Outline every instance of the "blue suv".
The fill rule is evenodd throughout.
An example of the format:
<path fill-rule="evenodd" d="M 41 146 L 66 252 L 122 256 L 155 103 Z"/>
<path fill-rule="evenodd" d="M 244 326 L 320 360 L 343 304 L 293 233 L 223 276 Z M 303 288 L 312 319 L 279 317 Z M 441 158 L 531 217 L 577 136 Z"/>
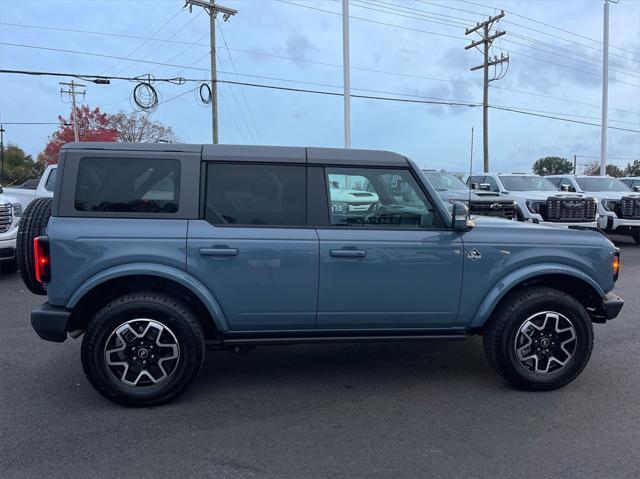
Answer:
<path fill-rule="evenodd" d="M 205 348 L 241 350 L 260 345 L 370 341 L 462 340 L 472 335 L 483 335 L 487 360 L 509 383 L 524 389 L 547 390 L 565 386 L 583 370 L 590 356 L 593 339 L 592 322 L 604 322 L 618 315 L 624 301 L 611 293 L 618 275 L 619 252 L 602 233 L 584 228 L 556 229 L 486 217 L 470 218 L 466 206 L 458 202 L 448 209 L 419 168 L 405 157 L 391 152 L 342 149 L 163 144 L 75 143 L 61 150 L 55 197 L 35 200 L 24 213 L 17 242 L 25 261 L 21 269 L 26 285 L 34 292 L 48 295 L 48 301 L 32 312 L 31 323 L 41 339 L 60 342 L 83 335 L 81 357 L 88 380 L 104 397 L 125 405 L 155 405 L 173 398 L 194 381 L 203 364 Z"/>

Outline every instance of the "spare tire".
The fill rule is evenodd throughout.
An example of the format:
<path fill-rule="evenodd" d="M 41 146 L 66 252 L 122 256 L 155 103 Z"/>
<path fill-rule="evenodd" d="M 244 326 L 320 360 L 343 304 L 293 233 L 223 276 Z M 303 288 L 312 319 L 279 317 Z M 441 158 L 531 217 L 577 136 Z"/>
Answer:
<path fill-rule="evenodd" d="M 46 234 L 46 228 L 51 214 L 52 198 L 39 198 L 32 201 L 27 207 L 23 213 L 20 222 L 17 236 L 16 253 L 16 257 L 17 265 L 24 283 L 31 292 L 41 295 L 46 295 L 46 291 L 43 285 L 36 280 L 35 266 L 33 256 L 33 238 Z"/>

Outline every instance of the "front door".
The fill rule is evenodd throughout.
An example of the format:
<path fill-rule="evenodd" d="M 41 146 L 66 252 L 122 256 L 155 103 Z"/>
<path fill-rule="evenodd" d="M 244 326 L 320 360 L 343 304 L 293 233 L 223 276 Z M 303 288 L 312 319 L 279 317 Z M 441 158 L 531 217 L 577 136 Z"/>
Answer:
<path fill-rule="evenodd" d="M 326 329 L 363 328 L 397 329 L 402 328 L 446 328 L 454 325 L 457 315 L 462 281 L 463 245 L 458 233 L 445 226 L 427 195 L 409 168 L 340 168 L 326 167 L 325 172 L 329 214 L 329 225 L 317 228 L 320 244 L 320 273 L 317 327 Z M 368 198 L 370 203 L 364 208 L 362 198 Z"/>
<path fill-rule="evenodd" d="M 318 238 L 314 229 L 306 227 L 306 169 L 304 165 L 230 163 L 212 162 L 207 164 L 203 219 L 189 221 L 187 270 L 207 286 L 220 304 L 231 330 L 240 331 L 291 330 L 313 328 L 316 318 L 318 271 Z"/>

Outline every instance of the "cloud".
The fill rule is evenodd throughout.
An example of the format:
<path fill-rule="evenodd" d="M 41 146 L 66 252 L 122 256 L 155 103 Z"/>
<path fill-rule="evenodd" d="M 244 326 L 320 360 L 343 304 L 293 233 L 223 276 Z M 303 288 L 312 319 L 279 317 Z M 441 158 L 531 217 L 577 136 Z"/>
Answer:
<path fill-rule="evenodd" d="M 286 42 L 286 51 L 287 55 L 294 58 L 307 59 L 317 49 L 305 34 L 298 32 L 297 33 L 293 33 L 288 36 Z M 300 63 L 299 61 L 294 63 Z"/>

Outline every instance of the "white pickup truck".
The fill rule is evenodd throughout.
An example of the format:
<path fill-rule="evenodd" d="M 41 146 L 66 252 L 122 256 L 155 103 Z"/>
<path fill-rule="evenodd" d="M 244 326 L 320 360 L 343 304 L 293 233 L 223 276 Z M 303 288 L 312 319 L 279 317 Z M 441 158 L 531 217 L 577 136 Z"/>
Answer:
<path fill-rule="evenodd" d="M 20 187 L 4 187 L 0 186 L 0 261 L 11 261 L 15 259 L 16 241 L 19 221 L 21 214 L 34 199 L 44 197 L 52 197 L 56 179 L 57 165 L 50 165 L 45 171 L 40 179 L 36 188 Z"/>
<path fill-rule="evenodd" d="M 45 170 L 36 187 L 35 188 L 23 187 L 4 187 L 4 193 L 18 200 L 22 207 L 23 212 L 30 202 L 37 198 L 46 197 L 53 197 L 57 174 L 57 165 L 50 165 Z"/>

